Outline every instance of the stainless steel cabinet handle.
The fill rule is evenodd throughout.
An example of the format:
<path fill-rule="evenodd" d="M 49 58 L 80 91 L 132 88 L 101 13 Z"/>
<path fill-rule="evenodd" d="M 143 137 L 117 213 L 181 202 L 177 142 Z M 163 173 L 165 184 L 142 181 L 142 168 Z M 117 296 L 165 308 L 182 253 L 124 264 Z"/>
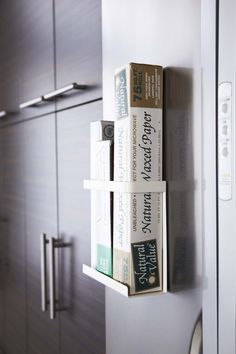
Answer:
<path fill-rule="evenodd" d="M 0 111 L 0 118 L 1 118 L 7 115 L 7 112 L 5 110 L 1 110 L 3 111 Z"/>
<path fill-rule="evenodd" d="M 75 89 L 76 90 L 82 90 L 86 88 L 86 86 L 84 85 L 80 85 L 76 83 L 72 83 L 72 84 L 66 86 L 51 92 L 44 95 L 43 94 L 43 99 L 45 100 L 49 100 L 53 98 L 55 98 L 65 93 Z"/>
<path fill-rule="evenodd" d="M 72 90 L 82 90 L 86 88 L 86 85 L 80 85 L 76 83 L 72 83 L 72 84 L 65 86 L 61 88 L 48 93 L 44 95 L 22 103 L 19 106 L 20 109 L 24 109 L 24 108 L 36 106 L 38 104 L 44 101 L 46 101 L 57 97 L 63 94 Z M 4 112 L 6 111 L 1 111 Z M 0 116 L 1 118 L 1 114 Z"/>
<path fill-rule="evenodd" d="M 55 272 L 55 249 L 69 246 L 70 245 L 52 237 L 49 240 L 49 296 L 50 314 L 50 318 L 51 320 L 55 319 L 56 315 L 56 312 L 64 310 L 63 308 L 56 308 L 56 293 Z"/>
<path fill-rule="evenodd" d="M 192 336 L 190 348 L 189 354 L 202 354 L 202 315 L 200 314 L 195 325 Z"/>
<path fill-rule="evenodd" d="M 40 239 L 41 259 L 41 308 L 44 313 L 47 309 L 47 270 L 46 251 L 46 246 L 49 241 L 46 238 L 46 234 L 42 234 Z"/>
<path fill-rule="evenodd" d="M 54 319 L 55 317 L 55 240 L 52 236 L 49 240 L 49 285 L 49 291 L 50 315 L 50 319 Z"/>
<path fill-rule="evenodd" d="M 30 100 L 20 104 L 19 107 L 21 109 L 34 106 L 43 101 L 43 97 L 41 96 L 39 97 L 38 97 L 34 99 Z"/>

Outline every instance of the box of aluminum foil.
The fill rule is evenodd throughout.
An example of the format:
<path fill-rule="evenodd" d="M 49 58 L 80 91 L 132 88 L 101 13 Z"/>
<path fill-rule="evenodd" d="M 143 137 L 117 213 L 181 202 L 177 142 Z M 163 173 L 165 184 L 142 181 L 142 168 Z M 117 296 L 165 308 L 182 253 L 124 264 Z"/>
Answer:
<path fill-rule="evenodd" d="M 108 191 L 102 191 L 92 190 L 91 193 L 91 263 L 94 268 L 103 273 L 109 276 L 112 276 L 112 233 L 113 235 L 112 224 L 113 205 L 112 194 Z M 91 179 L 105 181 L 110 181 L 113 177 L 113 148 L 114 126 L 114 122 L 110 121 L 98 121 L 92 123 L 90 128 L 91 136 Z"/>

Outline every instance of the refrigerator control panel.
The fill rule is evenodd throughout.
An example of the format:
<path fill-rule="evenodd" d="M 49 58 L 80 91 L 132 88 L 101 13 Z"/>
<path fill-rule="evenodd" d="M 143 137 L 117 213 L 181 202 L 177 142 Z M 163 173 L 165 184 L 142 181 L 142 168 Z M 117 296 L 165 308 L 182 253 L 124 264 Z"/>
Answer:
<path fill-rule="evenodd" d="M 232 199 L 232 138 L 231 133 L 232 113 L 232 82 L 223 82 L 219 84 L 218 95 L 218 99 L 219 104 L 218 109 L 218 163 L 219 185 L 219 198 L 226 201 Z"/>

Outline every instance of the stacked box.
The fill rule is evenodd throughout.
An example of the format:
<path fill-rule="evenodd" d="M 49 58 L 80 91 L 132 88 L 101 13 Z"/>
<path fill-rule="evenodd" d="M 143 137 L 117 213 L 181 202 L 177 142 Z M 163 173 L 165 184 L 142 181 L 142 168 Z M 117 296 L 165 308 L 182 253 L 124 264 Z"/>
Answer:
<path fill-rule="evenodd" d="M 112 215 L 113 206 L 111 193 L 107 191 L 101 191 L 91 190 L 91 263 L 94 268 L 103 273 L 109 276 L 112 276 Z M 113 147 L 114 127 L 114 123 L 110 121 L 99 121 L 91 123 L 91 179 L 107 181 L 111 180 L 113 177 Z"/>
<path fill-rule="evenodd" d="M 115 181 L 142 181 L 146 183 L 153 181 L 160 181 L 162 177 L 162 132 L 163 70 L 161 66 L 132 63 L 118 70 L 115 76 L 116 115 L 115 128 L 114 175 Z M 163 283 L 163 262 L 162 247 L 163 243 L 162 216 L 162 193 L 114 193 L 114 223 L 113 246 L 113 278 L 129 286 L 131 294 L 146 292 L 162 291 Z"/>

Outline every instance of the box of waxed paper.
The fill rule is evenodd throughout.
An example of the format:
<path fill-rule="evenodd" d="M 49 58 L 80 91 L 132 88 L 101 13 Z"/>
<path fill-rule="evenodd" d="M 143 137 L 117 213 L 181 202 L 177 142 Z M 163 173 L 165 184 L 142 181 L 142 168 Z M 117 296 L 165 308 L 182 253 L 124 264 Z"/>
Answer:
<path fill-rule="evenodd" d="M 162 66 L 131 63 L 117 70 L 115 74 L 115 109 L 116 113 L 115 122 L 114 153 L 114 180 L 121 182 L 132 182 L 141 181 L 146 183 L 162 180 L 162 133 L 163 71 Z M 113 259 L 113 278 L 129 286 L 130 295 L 139 293 L 163 291 L 163 222 L 162 207 L 163 197 L 162 193 L 126 193 L 114 192 Z"/>

